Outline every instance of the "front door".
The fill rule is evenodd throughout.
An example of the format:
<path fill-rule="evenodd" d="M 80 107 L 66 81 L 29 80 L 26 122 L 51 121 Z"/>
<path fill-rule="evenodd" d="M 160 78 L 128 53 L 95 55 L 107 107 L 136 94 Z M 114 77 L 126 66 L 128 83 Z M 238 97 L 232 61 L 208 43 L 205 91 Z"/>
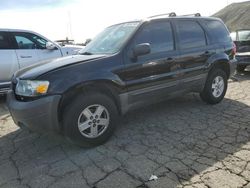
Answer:
<path fill-rule="evenodd" d="M 32 33 L 26 32 L 13 32 L 12 34 L 14 42 L 16 43 L 16 53 L 19 61 L 20 67 L 21 68 L 23 68 L 45 60 L 52 59 L 59 57 L 61 57 L 61 53 L 59 49 L 51 50 L 46 49 L 46 46 L 47 40 L 40 37 Z"/>
<path fill-rule="evenodd" d="M 130 103 L 141 101 L 146 101 L 150 98 L 151 101 L 154 97 L 158 97 L 157 98 L 166 96 L 171 90 L 175 91 L 178 86 L 178 64 L 177 64 L 179 55 L 175 48 L 175 42 L 173 32 L 172 25 L 170 21 L 155 21 L 157 20 L 144 24 L 139 30 L 132 41 L 128 48 L 127 54 L 125 56 L 125 66 L 124 79 L 126 83 L 129 95 L 128 96 Z M 145 43 L 149 43 L 151 48 L 151 52 L 149 54 L 137 57 L 136 60 L 133 58 L 131 58 L 131 54 L 136 45 Z"/>

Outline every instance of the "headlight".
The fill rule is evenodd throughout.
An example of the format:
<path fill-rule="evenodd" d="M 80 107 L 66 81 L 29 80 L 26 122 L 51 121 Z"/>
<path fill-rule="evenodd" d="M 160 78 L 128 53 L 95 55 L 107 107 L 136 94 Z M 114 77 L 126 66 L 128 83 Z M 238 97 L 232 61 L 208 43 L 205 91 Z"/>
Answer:
<path fill-rule="evenodd" d="M 23 80 L 19 80 L 16 87 L 16 94 L 22 96 L 26 96 L 30 97 L 34 96 L 38 96 L 46 94 L 49 86 L 49 82 L 47 81 L 39 81 Z"/>

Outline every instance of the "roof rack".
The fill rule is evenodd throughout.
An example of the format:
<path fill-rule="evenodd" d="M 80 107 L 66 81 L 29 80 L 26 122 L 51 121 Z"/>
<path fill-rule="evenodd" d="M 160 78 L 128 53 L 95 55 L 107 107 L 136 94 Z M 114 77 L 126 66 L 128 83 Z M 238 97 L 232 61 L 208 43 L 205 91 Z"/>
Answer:
<path fill-rule="evenodd" d="M 181 15 L 179 16 L 190 16 L 201 17 L 201 14 L 199 13 L 195 13 L 193 14 Z"/>
<path fill-rule="evenodd" d="M 172 13 L 161 14 L 148 17 L 149 18 L 153 18 L 165 16 L 174 17 L 176 16 L 176 13 L 174 12 L 170 12 Z"/>

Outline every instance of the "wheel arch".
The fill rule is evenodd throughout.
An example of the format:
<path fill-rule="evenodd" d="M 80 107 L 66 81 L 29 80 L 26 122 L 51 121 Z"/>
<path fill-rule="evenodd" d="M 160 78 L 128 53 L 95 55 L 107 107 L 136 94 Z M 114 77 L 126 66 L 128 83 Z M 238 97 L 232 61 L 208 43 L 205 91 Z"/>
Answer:
<path fill-rule="evenodd" d="M 109 80 L 95 80 L 91 81 L 88 81 L 81 83 L 75 85 L 71 87 L 65 92 L 63 94 L 59 104 L 58 117 L 58 119 L 61 126 L 62 124 L 63 114 L 66 106 L 69 105 L 72 100 L 73 99 L 77 96 L 81 94 L 91 93 L 95 93 L 95 92 L 104 94 L 111 98 L 114 101 L 117 108 L 119 114 L 121 114 L 121 103 L 119 97 L 119 93 L 121 92 L 121 88 L 116 84 L 113 82 Z"/>
<path fill-rule="evenodd" d="M 230 75 L 230 69 L 229 60 L 225 58 L 221 58 L 223 59 L 219 59 L 215 60 L 212 64 L 211 62 L 211 69 L 210 67 L 209 73 L 215 69 L 215 68 L 219 68 L 223 70 L 223 72 L 224 70 L 226 74 L 228 79 L 229 79 Z"/>

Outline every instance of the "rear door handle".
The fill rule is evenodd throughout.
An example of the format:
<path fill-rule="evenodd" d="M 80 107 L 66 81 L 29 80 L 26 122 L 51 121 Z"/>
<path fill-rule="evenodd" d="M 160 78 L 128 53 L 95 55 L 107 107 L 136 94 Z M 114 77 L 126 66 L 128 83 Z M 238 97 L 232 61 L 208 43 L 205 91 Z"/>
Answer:
<path fill-rule="evenodd" d="M 22 58 L 32 58 L 32 56 L 19 56 Z"/>

